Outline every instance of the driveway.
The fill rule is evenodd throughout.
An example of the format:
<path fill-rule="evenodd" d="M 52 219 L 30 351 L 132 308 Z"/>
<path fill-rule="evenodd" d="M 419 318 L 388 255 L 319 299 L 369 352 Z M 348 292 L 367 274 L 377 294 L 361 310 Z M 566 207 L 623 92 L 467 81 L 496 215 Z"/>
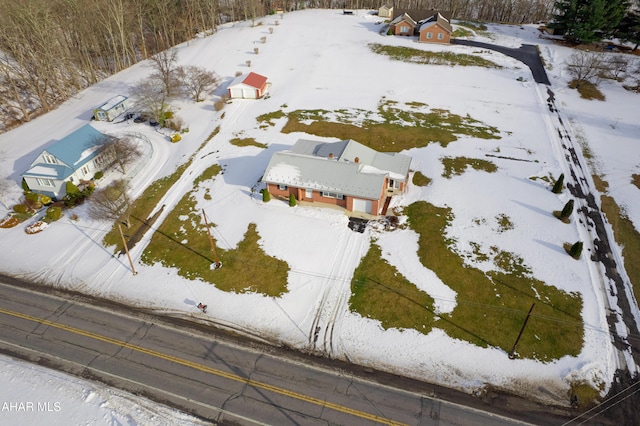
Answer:
<path fill-rule="evenodd" d="M 527 44 L 523 44 L 520 48 L 516 49 L 487 43 L 458 39 L 451 39 L 451 44 L 465 45 L 493 50 L 514 58 L 522 62 L 531 69 L 535 82 L 547 85 L 551 85 L 543 65 L 536 46 Z"/>

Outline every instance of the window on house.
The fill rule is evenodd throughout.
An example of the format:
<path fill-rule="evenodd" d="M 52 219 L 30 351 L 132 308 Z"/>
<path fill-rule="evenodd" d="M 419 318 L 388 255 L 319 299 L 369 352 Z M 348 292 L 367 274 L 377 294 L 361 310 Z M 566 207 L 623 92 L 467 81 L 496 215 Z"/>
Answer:
<path fill-rule="evenodd" d="M 43 154 L 43 158 L 45 162 L 45 163 L 52 164 L 57 164 L 57 162 L 54 156 L 49 154 Z"/>
<path fill-rule="evenodd" d="M 431 32 L 427 32 L 426 34 L 426 38 L 428 39 L 432 39 L 432 34 Z"/>
<path fill-rule="evenodd" d="M 401 26 L 400 32 L 403 33 L 407 33 L 409 32 L 409 28 L 405 26 L 403 26 L 402 28 Z"/>
<path fill-rule="evenodd" d="M 280 184 L 276 187 L 280 190 L 287 190 L 288 188 L 288 186 L 286 185 L 280 185 Z"/>
<path fill-rule="evenodd" d="M 440 40 L 444 39 L 444 35 L 443 33 L 439 33 L 438 35 L 438 39 Z"/>
<path fill-rule="evenodd" d="M 54 186 L 54 182 L 50 179 L 42 178 L 38 178 L 36 179 L 39 185 L 44 186 Z"/>
<path fill-rule="evenodd" d="M 344 195 L 331 192 L 322 192 L 321 194 L 323 197 L 339 199 L 341 200 L 344 199 Z"/>
<path fill-rule="evenodd" d="M 89 170 L 87 166 L 83 166 L 81 170 L 82 170 L 83 175 L 87 175 L 89 172 Z"/>

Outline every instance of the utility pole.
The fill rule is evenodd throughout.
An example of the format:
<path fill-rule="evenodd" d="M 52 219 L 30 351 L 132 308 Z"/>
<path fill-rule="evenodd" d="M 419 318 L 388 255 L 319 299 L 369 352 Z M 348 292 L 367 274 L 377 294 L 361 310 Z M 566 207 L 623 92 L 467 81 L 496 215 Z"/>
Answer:
<path fill-rule="evenodd" d="M 118 227 L 123 243 L 124 248 L 131 267 L 132 272 L 134 276 L 138 274 L 135 270 L 134 265 L 130 256 L 126 240 L 122 231 L 120 223 L 118 223 Z"/>
<path fill-rule="evenodd" d="M 210 229 L 204 209 L 201 211 L 203 212 L 203 216 L 207 230 L 210 243 L 211 247 L 214 257 L 215 261 L 214 265 L 214 269 L 219 269 L 222 265 L 218 258 L 215 248 L 215 244 L 212 237 Z"/>
<path fill-rule="evenodd" d="M 532 311 L 536 303 L 532 303 L 531 307 L 523 324 L 519 334 L 514 344 L 512 349 L 509 353 L 508 355 L 509 359 L 515 359 L 516 357 L 515 353 L 517 345 L 521 337 L 526 326 Z"/>

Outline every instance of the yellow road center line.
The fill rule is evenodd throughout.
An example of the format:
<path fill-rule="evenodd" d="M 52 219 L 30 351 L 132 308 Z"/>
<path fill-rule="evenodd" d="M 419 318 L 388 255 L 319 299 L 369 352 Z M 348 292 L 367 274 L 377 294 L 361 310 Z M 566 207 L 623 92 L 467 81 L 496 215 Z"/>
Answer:
<path fill-rule="evenodd" d="M 79 335 L 125 348 L 196 369 L 211 374 L 279 394 L 344 413 L 365 419 L 392 426 L 400 426 L 404 424 L 381 417 L 313 397 L 265 383 L 249 379 L 177 357 L 129 343 L 83 330 L 73 327 L 21 313 L 0 308 L 0 313 L 45 325 Z"/>

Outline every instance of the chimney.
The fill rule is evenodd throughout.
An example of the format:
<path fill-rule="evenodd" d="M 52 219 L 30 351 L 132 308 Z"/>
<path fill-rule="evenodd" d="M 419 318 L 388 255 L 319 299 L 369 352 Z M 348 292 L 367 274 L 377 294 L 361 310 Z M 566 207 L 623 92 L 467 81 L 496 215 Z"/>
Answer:
<path fill-rule="evenodd" d="M 359 163 L 359 157 L 355 157 L 354 160 L 355 163 Z"/>
<path fill-rule="evenodd" d="M 330 160 L 334 158 L 334 157 L 333 153 L 329 153 L 328 155 L 328 159 L 330 159 Z"/>

